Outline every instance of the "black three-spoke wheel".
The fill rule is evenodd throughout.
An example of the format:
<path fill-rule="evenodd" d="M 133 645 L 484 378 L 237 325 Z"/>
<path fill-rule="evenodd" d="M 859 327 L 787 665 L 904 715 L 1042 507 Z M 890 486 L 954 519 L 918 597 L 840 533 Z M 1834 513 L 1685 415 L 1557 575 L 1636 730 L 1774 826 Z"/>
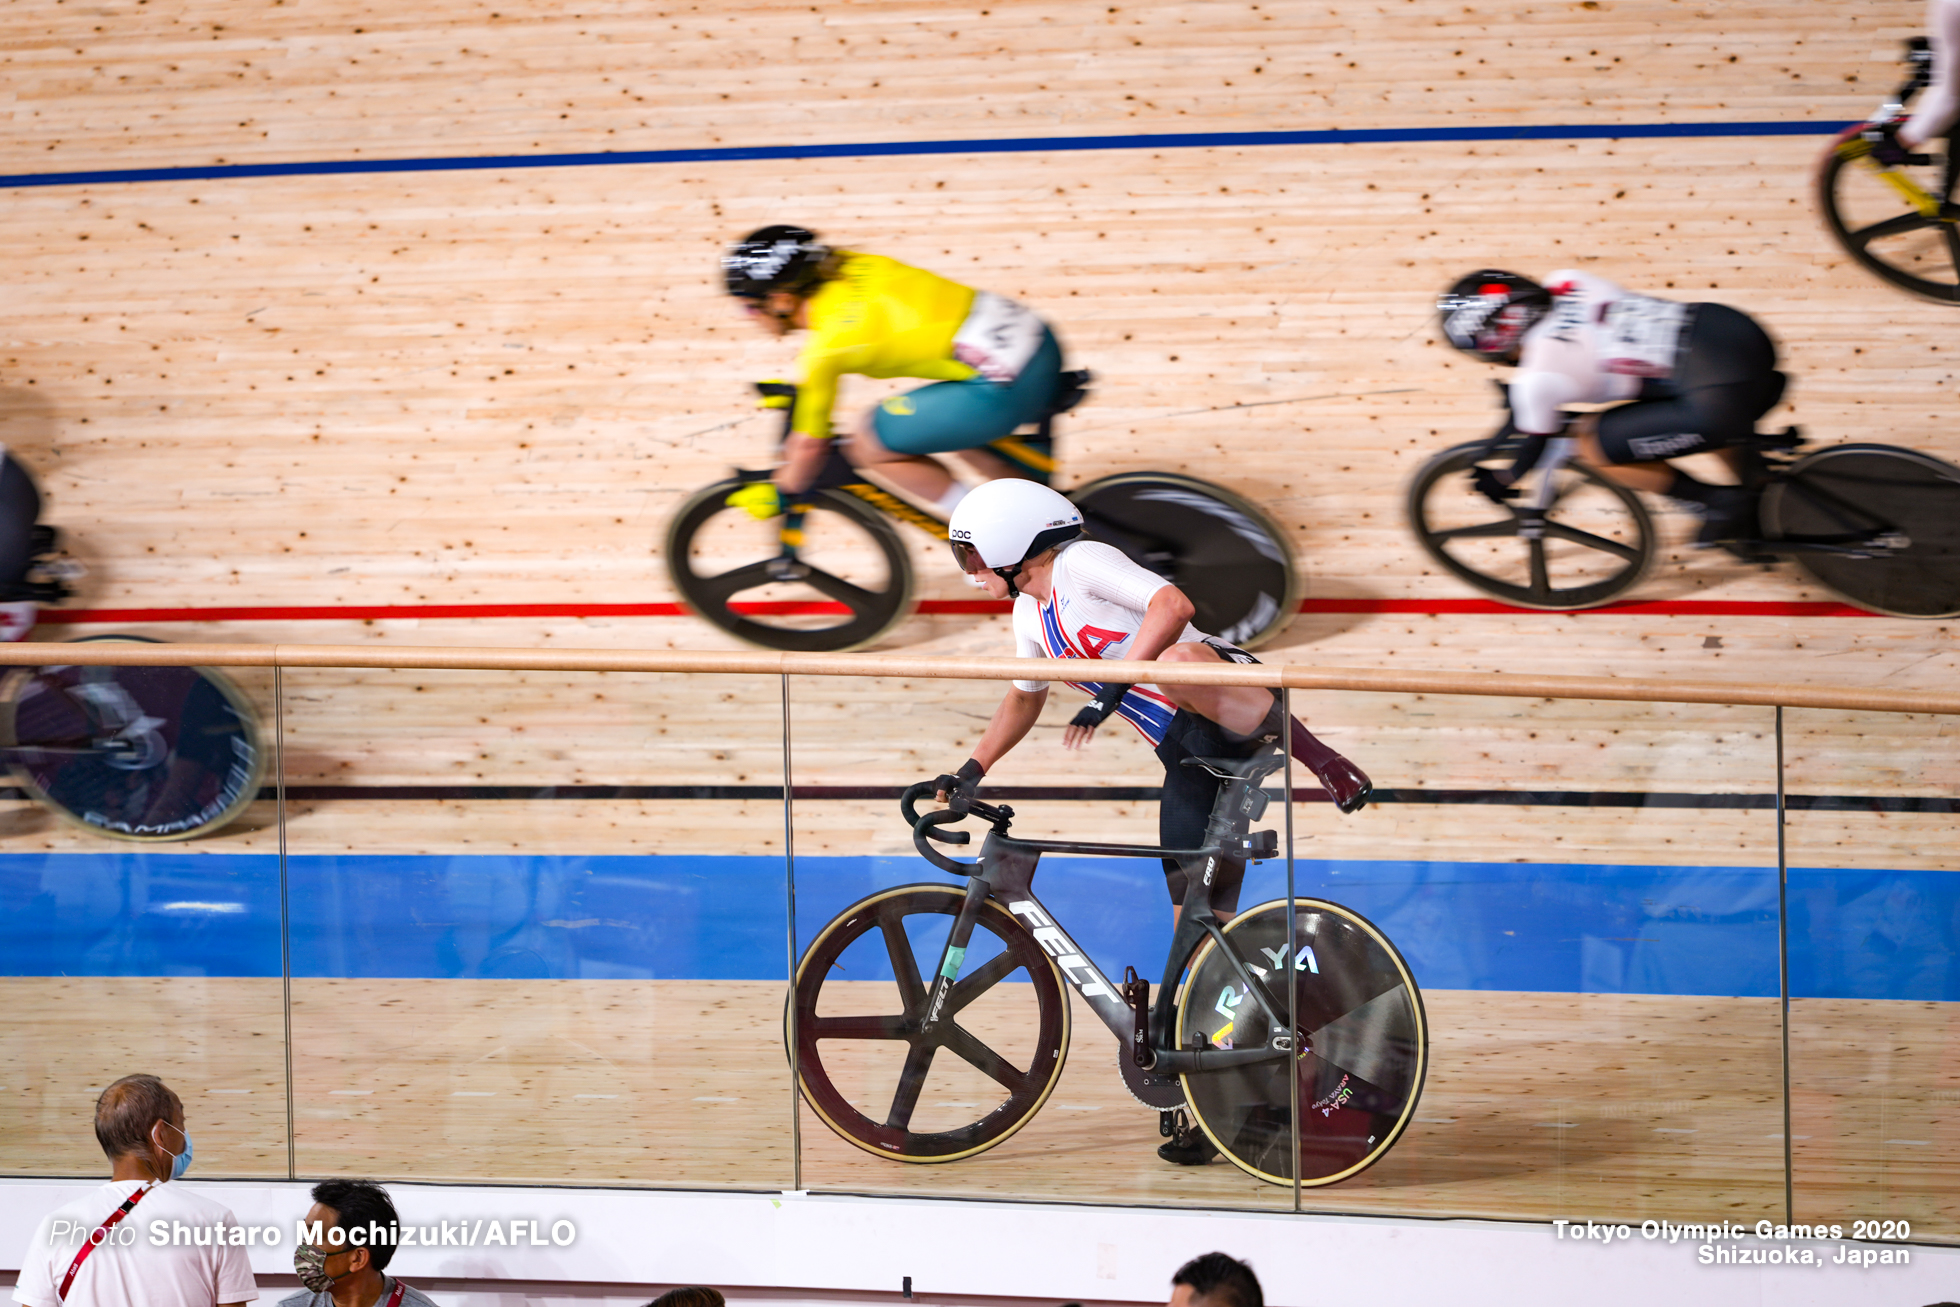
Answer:
<path fill-rule="evenodd" d="M 1413 1118 L 1427 1070 L 1427 1027 L 1420 992 L 1404 960 L 1385 936 L 1357 913 L 1325 901 L 1296 898 L 1292 937 L 1284 899 L 1245 910 L 1224 928 L 1226 937 L 1262 977 L 1279 1004 L 1290 1001 L 1279 978 L 1291 974 L 1295 1046 L 1289 1059 L 1182 1076 L 1190 1111 L 1213 1142 L 1241 1169 L 1270 1183 L 1321 1187 L 1349 1178 L 1379 1160 L 1402 1135 Z M 1247 1048 L 1271 1044 L 1271 1024 L 1212 942 L 1208 940 L 1195 957 L 1177 1011 L 1177 1045 Z M 1295 1090 L 1288 1080 L 1289 1064 L 1297 1081 L 1298 1145 L 1292 1145 Z"/>
<path fill-rule="evenodd" d="M 805 497 L 808 507 L 792 529 L 797 540 L 793 552 L 785 547 L 785 519 L 760 521 L 725 500 L 746 482 L 732 478 L 703 488 L 682 505 L 670 525 L 665 544 L 667 567 L 680 596 L 695 613 L 733 636 L 764 647 L 793 652 L 843 651 L 872 644 L 905 618 L 913 609 L 913 571 L 903 543 L 889 518 L 844 490 L 820 490 Z"/>
<path fill-rule="evenodd" d="M 1930 164 L 1898 168 L 1892 181 L 1865 156 L 1839 150 L 1863 130 L 1862 123 L 1841 135 L 1824 157 L 1818 176 L 1819 203 L 1827 228 L 1854 261 L 1893 286 L 1941 303 L 1960 303 L 1960 204 L 1954 203 L 1954 167 L 1945 157 L 1935 156 Z M 1893 184 L 1893 180 L 1907 180 L 1929 199 L 1933 212 L 1924 211 Z"/>
<path fill-rule="evenodd" d="M 1022 924 L 994 901 L 983 904 L 955 985 L 930 1033 L 923 1023 L 929 984 L 964 898 L 963 889 L 942 885 L 908 885 L 883 891 L 852 905 L 826 926 L 804 953 L 795 978 L 791 1027 L 799 1082 L 805 1100 L 835 1132 L 866 1152 L 914 1163 L 950 1162 L 982 1152 L 1013 1135 L 1040 1109 L 1063 1073 L 1069 1030 L 1068 998 L 1053 961 Z"/>
<path fill-rule="evenodd" d="M 1500 506 L 1474 488 L 1469 475 L 1488 445 L 1475 441 L 1440 452 L 1419 472 L 1409 492 L 1406 509 L 1413 529 L 1426 551 L 1450 573 L 1508 604 L 1547 610 L 1585 609 L 1608 603 L 1636 585 L 1655 554 L 1654 527 L 1636 493 L 1609 481 L 1581 463 L 1569 462 L 1559 469 L 1549 506 L 1539 515 L 1526 507 L 1536 488 L 1536 477 L 1526 480 L 1523 496 Z M 1489 466 L 1509 465 L 1507 455 L 1487 460 Z"/>

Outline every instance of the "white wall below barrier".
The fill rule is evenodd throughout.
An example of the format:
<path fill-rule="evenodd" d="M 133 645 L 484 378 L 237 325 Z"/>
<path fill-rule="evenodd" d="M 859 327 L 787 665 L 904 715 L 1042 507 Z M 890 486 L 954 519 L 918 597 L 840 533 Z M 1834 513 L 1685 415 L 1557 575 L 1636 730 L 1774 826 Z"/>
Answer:
<path fill-rule="evenodd" d="M 1732 1307 L 1736 1305 L 1920 1307 L 1960 1297 L 1960 1248 L 1755 1237 L 1753 1223 L 1770 1213 L 1727 1214 L 1752 1233 L 1709 1245 L 1712 1255 L 1764 1254 L 1798 1261 L 1707 1263 L 1697 1241 L 1644 1237 L 1636 1225 L 1610 1243 L 1559 1237 L 1548 1224 L 1440 1221 L 867 1197 L 397 1184 L 389 1186 L 406 1224 L 433 1233 L 434 1246 L 401 1246 L 390 1269 L 433 1290 L 446 1307 L 506 1307 L 519 1303 L 637 1304 L 670 1285 L 693 1283 L 721 1286 L 734 1304 L 810 1307 L 899 1304 L 906 1276 L 920 1307 L 959 1307 L 973 1300 L 1026 1304 L 1163 1302 L 1175 1267 L 1197 1253 L 1219 1248 L 1252 1262 L 1274 1307 L 1511 1306 L 1584 1302 L 1590 1307 Z M 266 1302 L 292 1291 L 293 1224 L 308 1206 L 305 1184 L 181 1181 L 228 1205 L 244 1226 L 277 1226 L 280 1242 L 250 1251 Z M 92 1187 L 84 1181 L 0 1180 L 0 1270 L 14 1273 L 42 1215 Z M 1862 1267 L 1863 1254 L 1888 1251 L 1908 1259 Z M 1721 1214 L 1681 1212 L 1679 1223 L 1721 1220 Z"/>

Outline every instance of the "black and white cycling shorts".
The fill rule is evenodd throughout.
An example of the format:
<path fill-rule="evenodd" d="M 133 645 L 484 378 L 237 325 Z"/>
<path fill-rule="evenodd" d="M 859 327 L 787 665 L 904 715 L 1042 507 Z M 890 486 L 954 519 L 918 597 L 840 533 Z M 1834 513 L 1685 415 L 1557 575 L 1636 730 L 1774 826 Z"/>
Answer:
<path fill-rule="evenodd" d="M 1781 399 L 1787 379 L 1776 367 L 1776 347 L 1766 332 L 1749 316 L 1722 304 L 1694 304 L 1694 318 L 1681 350 L 1682 363 L 1672 379 L 1649 383 L 1641 398 L 1600 414 L 1598 439 L 1608 463 L 1619 464 L 1662 460 L 1748 442 L 1755 434 L 1755 423 Z"/>

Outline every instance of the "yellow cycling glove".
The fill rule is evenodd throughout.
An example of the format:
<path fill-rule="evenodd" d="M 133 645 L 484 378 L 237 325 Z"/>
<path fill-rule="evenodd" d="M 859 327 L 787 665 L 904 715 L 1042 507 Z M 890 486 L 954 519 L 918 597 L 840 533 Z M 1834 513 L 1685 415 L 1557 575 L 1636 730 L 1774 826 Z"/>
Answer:
<path fill-rule="evenodd" d="M 729 495 L 725 501 L 728 506 L 743 509 L 758 521 L 765 521 L 781 515 L 784 511 L 780 495 L 772 482 L 762 481 L 743 486 Z"/>

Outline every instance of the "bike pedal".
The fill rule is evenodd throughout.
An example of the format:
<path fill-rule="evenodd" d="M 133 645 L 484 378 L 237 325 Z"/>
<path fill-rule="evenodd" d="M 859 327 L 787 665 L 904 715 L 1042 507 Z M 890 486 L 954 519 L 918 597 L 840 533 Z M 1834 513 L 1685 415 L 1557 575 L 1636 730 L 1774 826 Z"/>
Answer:
<path fill-rule="evenodd" d="M 1178 1130 L 1177 1118 L 1183 1113 L 1181 1109 L 1160 1110 L 1159 1117 L 1159 1124 L 1160 1136 L 1167 1139 L 1177 1138 Z"/>

